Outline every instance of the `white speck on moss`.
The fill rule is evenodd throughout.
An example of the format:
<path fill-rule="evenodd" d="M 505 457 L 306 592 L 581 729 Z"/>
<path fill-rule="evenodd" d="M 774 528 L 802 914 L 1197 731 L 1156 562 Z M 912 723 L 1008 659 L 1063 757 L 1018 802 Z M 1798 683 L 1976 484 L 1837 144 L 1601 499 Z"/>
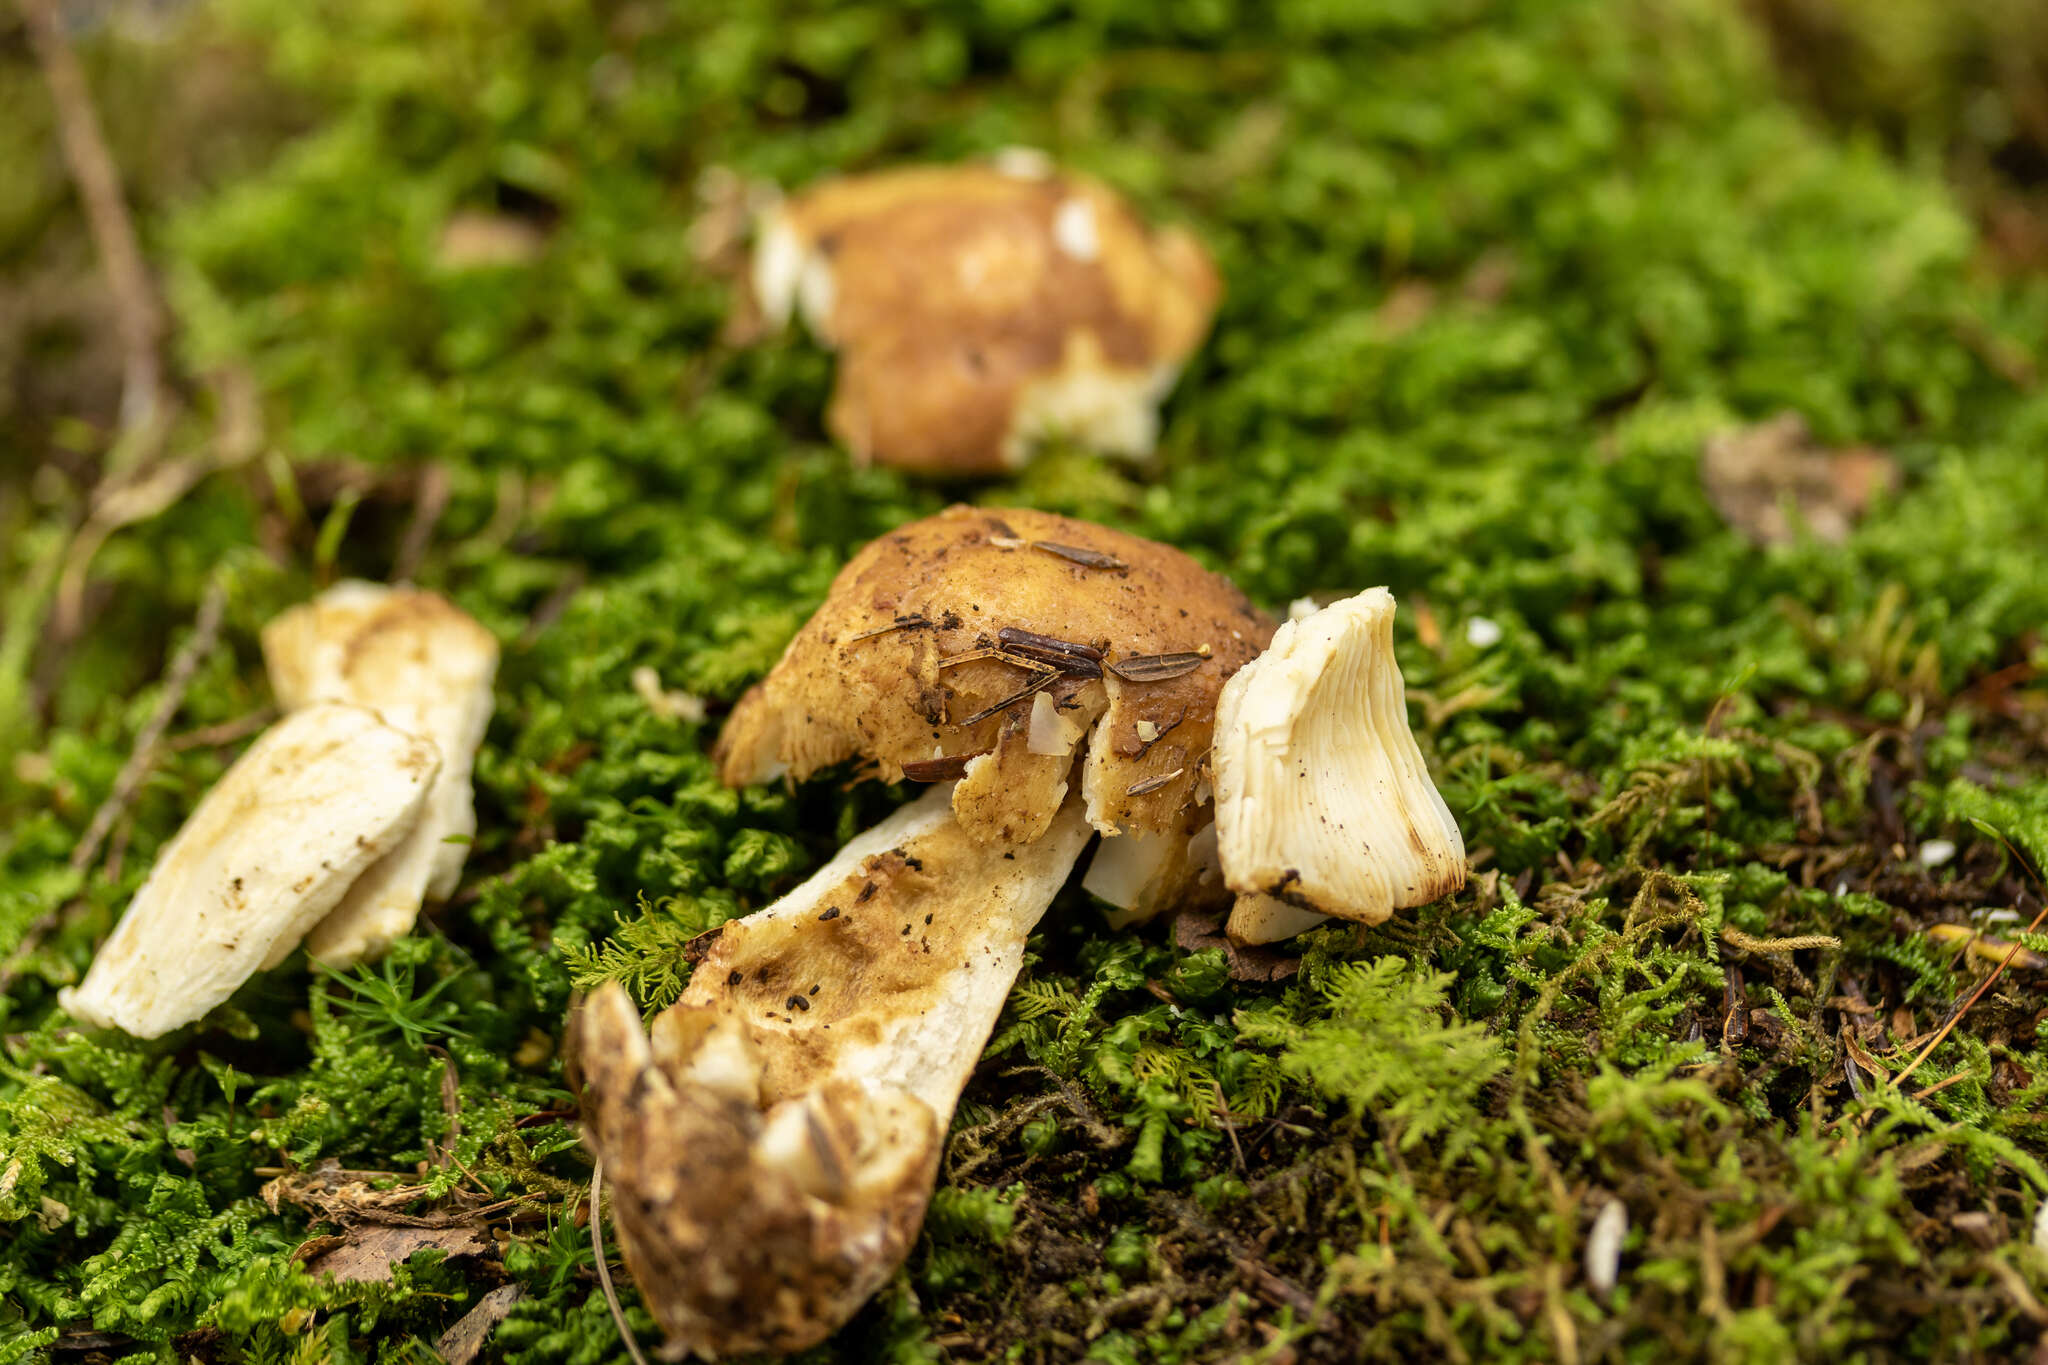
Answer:
<path fill-rule="evenodd" d="M 1939 867 L 1949 862 L 1955 855 L 1957 848 L 1954 842 L 1942 839 L 1924 841 L 1919 847 L 1918 856 L 1921 865 L 1930 868 Z"/>
<path fill-rule="evenodd" d="M 1503 629 L 1498 623 L 1488 617 L 1478 616 L 1470 619 L 1466 624 L 1465 635 L 1467 642 L 1474 647 L 1482 649 L 1490 648 L 1503 638 Z"/>
<path fill-rule="evenodd" d="M 1619 1198 L 1610 1198 L 1597 1215 L 1586 1244 L 1584 1260 L 1585 1275 L 1589 1288 L 1603 1298 L 1613 1290 L 1618 1281 L 1620 1255 L 1629 1225 L 1628 1208 Z"/>

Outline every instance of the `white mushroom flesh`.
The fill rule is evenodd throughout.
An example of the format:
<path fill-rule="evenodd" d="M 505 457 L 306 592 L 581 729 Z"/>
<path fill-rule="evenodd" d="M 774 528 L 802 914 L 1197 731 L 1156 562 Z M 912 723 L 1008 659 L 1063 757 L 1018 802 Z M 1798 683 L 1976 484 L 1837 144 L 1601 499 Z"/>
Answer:
<path fill-rule="evenodd" d="M 341 701 L 374 709 L 392 726 L 431 741 L 441 754 L 441 767 L 412 836 L 363 875 L 306 941 L 310 956 L 335 966 L 376 954 L 413 927 L 425 899 L 444 899 L 454 892 L 476 823 L 471 786 L 474 757 L 492 713 L 498 645 L 491 633 L 436 594 L 351 580 L 276 618 L 263 630 L 262 645 L 273 689 L 288 710 L 318 701 Z"/>
<path fill-rule="evenodd" d="M 1403 685 L 1392 647 L 1393 598 L 1384 588 L 1368 591 L 1281 626 L 1268 650 L 1230 679 L 1220 697 L 1213 758 L 1219 855 L 1226 882 L 1241 898 L 1229 930 L 1241 942 L 1270 942 L 1308 926 L 1304 915 L 1320 913 L 1368 923 L 1383 921 L 1395 909 L 1430 903 L 1463 885 L 1465 852 L 1457 824 L 1434 786 L 1408 724 Z M 1286 916 L 1271 899 L 1299 913 Z"/>
<path fill-rule="evenodd" d="M 827 866 L 775 904 L 715 931 L 682 999 L 657 1019 L 649 1042 L 625 993 L 614 985 L 590 999 L 576 1026 L 590 1139 L 615 1183 L 614 1211 L 627 1260 L 677 1354 L 799 1350 L 832 1332 L 894 1271 L 914 1238 L 935 1180 L 942 1135 L 1021 967 L 1026 938 L 1070 872 L 1090 833 L 1074 801 L 1036 842 L 1012 847 L 976 842 L 955 820 L 943 785 L 848 844 Z"/>
<path fill-rule="evenodd" d="M 223 1002 L 256 971 L 280 963 L 371 866 L 402 842 L 417 825 L 440 763 L 434 744 L 387 725 L 368 709 L 343 704 L 316 704 L 290 713 L 259 737 L 200 802 L 178 834 L 161 850 L 149 876 L 79 986 L 62 992 L 60 1004 L 80 1021 L 149 1039 L 196 1020 Z"/>
<path fill-rule="evenodd" d="M 1081 726 L 1060 713 L 1049 693 L 1040 692 L 1033 699 L 1027 742 L 1028 752 L 1035 755 L 1054 757 L 1064 757 L 1071 754 L 1083 731 Z"/>
<path fill-rule="evenodd" d="M 1191 836 L 1178 831 L 1158 834 L 1130 830 L 1100 839 L 1082 882 L 1083 889 L 1110 907 L 1104 918 L 1113 930 L 1148 921 L 1169 910 L 1192 910 L 1215 904 L 1223 893 L 1214 824 L 1205 820 Z"/>

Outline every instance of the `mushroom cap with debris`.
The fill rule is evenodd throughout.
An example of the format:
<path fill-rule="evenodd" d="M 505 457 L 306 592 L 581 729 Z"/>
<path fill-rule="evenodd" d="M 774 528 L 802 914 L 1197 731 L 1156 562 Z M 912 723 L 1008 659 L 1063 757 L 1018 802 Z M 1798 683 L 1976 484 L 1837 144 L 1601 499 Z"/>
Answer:
<path fill-rule="evenodd" d="M 1126 830 L 1186 837 L 1186 810 L 1207 801 L 1207 766 L 1218 695 L 1229 677 L 1266 647 L 1275 625 L 1234 586 L 1174 548 L 1104 527 L 1034 510 L 954 507 L 877 539 L 852 558 L 769 675 L 740 699 L 717 744 L 722 777 L 733 786 L 807 775 L 857 756 L 883 781 L 957 779 L 954 812 L 973 837 L 1022 844 L 1040 836 L 1064 801 L 1080 740 L 1087 738 L 1082 780 L 1089 822 L 1104 834 Z"/>
<path fill-rule="evenodd" d="M 815 336 L 839 351 L 839 367 L 826 425 L 858 458 L 935 474 L 977 475 L 1017 468 L 1042 438 L 1063 435 L 1110 454 L 1147 456 L 1156 441 L 1159 403 L 1206 332 L 1221 294 L 1220 278 L 1203 247 L 1183 229 L 1148 230 L 1120 197 L 1097 181 L 1055 170 L 1040 156 L 1013 154 L 990 163 L 914 167 L 828 180 L 771 209 L 763 218 L 753 265 L 754 292 L 767 322 L 779 327 L 798 309 Z"/>

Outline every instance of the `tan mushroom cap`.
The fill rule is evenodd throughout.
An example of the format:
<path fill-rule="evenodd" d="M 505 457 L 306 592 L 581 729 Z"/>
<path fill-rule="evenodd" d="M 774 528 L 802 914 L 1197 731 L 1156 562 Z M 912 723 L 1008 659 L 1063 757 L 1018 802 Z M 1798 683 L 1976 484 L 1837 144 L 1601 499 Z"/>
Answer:
<path fill-rule="evenodd" d="M 1035 440 L 1059 433 L 1117 455 L 1145 456 L 1156 439 L 1157 405 L 1208 329 L 1221 293 L 1219 275 L 1198 241 L 1181 229 L 1148 230 L 1118 195 L 1090 178 L 1012 162 L 912 167 L 825 181 L 773 209 L 764 220 L 754 263 L 754 290 L 768 319 L 779 326 L 798 305 L 815 335 L 841 352 L 827 426 L 858 458 L 932 473 L 989 474 L 1023 464 Z"/>
<path fill-rule="evenodd" d="M 985 841 L 1027 842 L 1044 833 L 1068 791 L 1075 757 L 1045 750 L 1047 725 L 1032 726 L 1037 694 L 1022 695 L 1034 682 L 1085 738 L 1083 785 L 1089 821 L 1099 830 L 1185 834 L 1185 809 L 1206 799 L 1208 758 L 1218 696 L 1227 679 L 1266 647 L 1275 626 L 1231 584 L 1171 547 L 1100 526 L 1034 510 L 954 507 L 883 536 L 860 551 L 837 576 L 825 601 L 767 677 L 740 699 L 715 751 L 725 781 L 733 786 L 810 773 L 858 756 L 880 780 L 958 778 L 953 811 L 970 834 Z M 1005 629 L 1026 631 L 1101 652 L 1102 665 L 1051 675 L 976 652 L 1000 648 Z M 1168 654 L 1187 656 L 1170 665 L 1145 664 Z"/>

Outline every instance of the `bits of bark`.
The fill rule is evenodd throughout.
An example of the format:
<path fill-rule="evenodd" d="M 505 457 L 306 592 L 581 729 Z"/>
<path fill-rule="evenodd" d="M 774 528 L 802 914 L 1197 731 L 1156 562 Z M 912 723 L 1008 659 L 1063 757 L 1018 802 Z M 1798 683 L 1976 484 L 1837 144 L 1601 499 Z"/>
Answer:
<path fill-rule="evenodd" d="M 1031 548 L 1051 554 L 1087 568 L 1111 571 L 1128 571 L 1128 564 L 1115 556 L 1082 547 L 1071 546 L 1042 540 L 1030 542 Z"/>
<path fill-rule="evenodd" d="M 1126 797 L 1132 797 L 1144 795 L 1162 788 L 1183 774 L 1185 768 L 1176 768 L 1170 772 L 1152 777 L 1133 784 L 1126 789 Z"/>
<path fill-rule="evenodd" d="M 1062 666 L 1072 661 L 1100 664 L 1103 651 L 1091 645 L 1063 640 L 1015 627 L 1005 627 L 998 631 L 997 639 L 1001 644 L 1018 652 L 1033 655 Z"/>
<path fill-rule="evenodd" d="M 953 755 L 934 759 L 912 761 L 903 765 L 904 776 L 909 780 L 922 783 L 932 783 L 957 779 L 964 776 L 967 765 L 976 755 Z"/>

